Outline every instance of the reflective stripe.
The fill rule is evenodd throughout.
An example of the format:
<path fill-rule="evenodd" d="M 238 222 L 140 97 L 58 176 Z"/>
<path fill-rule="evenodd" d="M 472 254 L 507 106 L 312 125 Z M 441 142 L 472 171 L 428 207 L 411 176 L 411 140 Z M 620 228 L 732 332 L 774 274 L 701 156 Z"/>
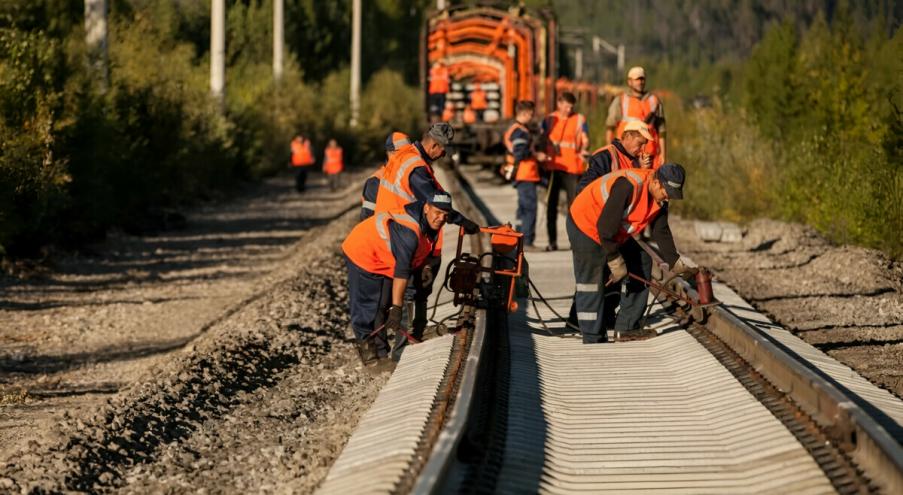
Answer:
<path fill-rule="evenodd" d="M 578 312 L 577 315 L 577 319 L 581 321 L 596 321 L 597 317 L 597 313 L 593 312 Z"/>
<path fill-rule="evenodd" d="M 419 156 L 414 156 L 409 158 L 403 163 L 399 169 L 394 182 L 400 186 L 402 178 L 405 176 L 407 169 L 417 162 L 423 159 Z"/>
<path fill-rule="evenodd" d="M 399 220 L 408 221 L 416 225 L 417 223 L 415 219 L 411 216 L 407 214 L 401 214 L 397 215 L 393 215 L 393 220 Z"/>
<path fill-rule="evenodd" d="M 629 97 L 626 93 L 622 93 L 622 120 L 626 120 L 628 119 L 629 107 Z"/>
<path fill-rule="evenodd" d="M 570 148 L 576 149 L 577 147 L 576 143 L 571 142 L 559 141 L 552 141 L 553 143 L 559 147 Z"/>
<path fill-rule="evenodd" d="M 643 122 L 645 123 L 646 122 L 641 119 L 636 117 L 630 116 L 626 116 L 628 117 L 624 117 L 622 120 L 629 122 Z"/>
<path fill-rule="evenodd" d="M 391 192 L 401 197 L 409 202 L 412 202 L 416 199 L 410 194 L 405 191 L 399 186 L 391 182 L 386 179 L 382 179 L 380 182 L 381 187 L 383 187 L 387 189 Z"/>
<path fill-rule="evenodd" d="M 587 283 L 577 283 L 576 288 L 577 292 L 590 292 L 590 293 L 599 291 L 599 284 Z"/>
<path fill-rule="evenodd" d="M 519 138 L 511 141 L 512 147 L 515 145 L 520 144 L 528 144 L 530 140 Z"/>
<path fill-rule="evenodd" d="M 386 230 L 385 220 L 388 214 L 383 212 L 377 214 L 375 222 L 376 222 L 376 227 L 378 234 L 384 241 L 386 246 L 391 253 L 391 245 L 388 232 Z"/>
<path fill-rule="evenodd" d="M 363 200 L 361 205 L 363 209 L 371 210 L 371 211 L 375 210 L 376 206 L 374 202 Z"/>
<path fill-rule="evenodd" d="M 401 147 L 411 144 L 410 140 L 406 138 L 402 138 L 393 141 L 393 145 L 396 150 L 397 150 Z"/>

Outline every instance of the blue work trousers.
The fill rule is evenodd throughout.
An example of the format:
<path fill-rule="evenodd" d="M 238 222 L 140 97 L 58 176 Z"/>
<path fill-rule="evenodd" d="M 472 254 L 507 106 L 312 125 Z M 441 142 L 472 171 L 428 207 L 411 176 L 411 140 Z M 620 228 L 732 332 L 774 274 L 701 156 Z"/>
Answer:
<path fill-rule="evenodd" d="M 533 245 L 535 241 L 535 231 L 537 212 L 537 182 L 517 182 L 515 186 L 518 194 L 518 204 L 516 214 L 518 230 L 524 234 L 524 245 Z"/>
<path fill-rule="evenodd" d="M 361 342 L 377 328 L 384 323 L 387 310 L 391 303 L 392 279 L 385 276 L 368 272 L 345 257 L 348 274 L 350 313 L 351 325 L 357 340 Z M 388 344 L 384 331 L 374 339 L 378 352 L 382 355 L 388 353 Z"/>

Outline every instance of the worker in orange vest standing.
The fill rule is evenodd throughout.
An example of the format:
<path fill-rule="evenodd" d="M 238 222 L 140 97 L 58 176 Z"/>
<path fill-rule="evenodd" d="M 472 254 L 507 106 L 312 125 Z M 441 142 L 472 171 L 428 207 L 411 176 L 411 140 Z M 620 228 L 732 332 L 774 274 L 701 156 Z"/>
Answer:
<path fill-rule="evenodd" d="M 535 105 L 533 101 L 526 100 L 517 102 L 515 108 L 515 121 L 502 137 L 506 149 L 505 160 L 502 170 L 503 175 L 508 181 L 513 181 L 518 193 L 518 204 L 516 213 L 517 229 L 524 234 L 524 248 L 528 251 L 537 250 L 534 245 L 537 210 L 537 184 L 540 180 L 539 166 L 538 162 L 545 161 L 547 156 L 544 152 L 533 152 L 531 132 L 527 126 L 532 120 L 535 114 Z"/>
<path fill-rule="evenodd" d="M 587 121 L 584 116 L 574 111 L 576 97 L 571 92 L 562 92 L 558 97 L 556 103 L 556 111 L 546 117 L 542 123 L 542 131 L 549 159 L 546 163 L 546 167 L 551 170 L 547 206 L 547 231 L 549 240 L 548 251 L 557 250 L 557 227 L 559 194 L 564 189 L 569 206 L 575 198 L 578 179 L 585 169 L 584 160 L 589 142 Z"/>
<path fill-rule="evenodd" d="M 433 161 L 442 157 L 454 138 L 455 131 L 448 123 L 436 123 L 431 125 L 421 139 L 402 149 L 397 151 L 387 163 L 377 196 L 375 213 L 397 209 L 413 201 L 427 201 L 437 194 L 445 192 L 435 175 L 432 166 Z M 421 282 L 413 284 L 415 291 L 410 291 L 406 298 L 414 303 L 412 328 L 415 336 L 419 338 L 426 326 L 427 320 L 426 316 L 427 298 L 430 294 L 435 277 L 440 273 L 442 239 L 441 235 L 429 260 L 423 268 L 414 272 L 412 280 Z M 458 211 L 452 210 L 448 216 L 448 223 L 462 226 L 467 234 L 477 234 L 480 229 L 478 224 L 467 218 Z"/>
<path fill-rule="evenodd" d="M 646 83 L 646 75 L 643 67 L 633 67 L 628 72 L 627 79 L 628 91 L 613 99 L 609 109 L 606 124 L 606 141 L 611 144 L 615 138 L 622 138 L 626 127 L 631 122 L 640 122 L 646 125 L 649 133 L 652 137 L 639 155 L 641 163 L 657 167 L 664 163 L 666 159 L 665 126 L 665 117 L 662 103 L 658 97 L 645 89 Z"/>
<path fill-rule="evenodd" d="M 476 118 L 481 121 L 483 120 L 483 113 L 488 107 L 488 103 L 486 93 L 482 88 L 480 83 L 475 83 L 470 94 L 470 105 L 472 109 L 476 114 Z"/>
<path fill-rule="evenodd" d="M 453 121 L 456 117 L 456 113 L 453 102 L 448 101 L 445 103 L 445 107 L 441 119 L 444 122 L 449 122 Z"/>
<path fill-rule="evenodd" d="M 311 142 L 300 134 L 295 136 L 290 145 L 291 153 L 290 161 L 291 167 L 296 170 L 296 190 L 301 193 L 305 190 L 308 171 L 310 166 L 315 163 Z"/>
<path fill-rule="evenodd" d="M 477 122 L 478 118 L 477 113 L 470 104 L 467 104 L 462 114 L 462 122 L 466 124 L 473 124 Z"/>
<path fill-rule="evenodd" d="M 350 318 L 362 362 L 367 366 L 389 357 L 388 332 L 395 333 L 396 343 L 407 339 L 406 333 L 411 334 L 402 326 L 402 307 L 409 280 L 414 271 L 424 266 L 452 209 L 451 198 L 447 193 L 438 193 L 427 202 L 419 201 L 410 203 L 401 208 L 379 213 L 357 224 L 342 244 L 348 271 Z"/>
<path fill-rule="evenodd" d="M 632 237 L 649 225 L 663 259 L 676 274 L 687 274 L 690 269 L 677 252 L 668 223 L 668 201 L 682 199 L 686 175 L 682 165 L 666 164 L 658 169 L 629 168 L 617 170 L 596 179 L 587 185 L 571 205 L 567 221 L 567 230 L 573 253 L 573 263 L 576 282 L 575 302 L 577 319 L 584 343 L 606 342 L 607 336 L 605 322 L 613 319 L 605 313 L 613 313 L 615 308 L 605 303 L 604 290 L 619 291 L 619 284 L 630 272 L 648 280 L 651 274 L 642 271 L 638 261 L 641 248 Z M 628 279 L 614 326 L 615 331 L 635 330 L 645 310 L 648 296 L 648 288 L 638 280 Z"/>
<path fill-rule="evenodd" d="M 374 214 L 380 182 L 384 176 L 386 162 L 380 168 L 369 177 L 365 181 L 362 193 L 362 202 L 360 216 L 360 220 L 365 220 Z M 385 142 L 384 146 L 387 156 L 387 160 L 391 160 L 392 156 L 398 151 L 411 144 L 411 140 L 409 136 L 403 133 L 395 131 L 388 136 Z"/>
<path fill-rule="evenodd" d="M 340 175 L 344 171 L 343 150 L 334 139 L 330 139 L 327 146 L 324 151 L 323 170 L 324 174 L 326 174 L 330 190 L 334 191 L 339 187 Z"/>
<path fill-rule="evenodd" d="M 449 73 L 448 69 L 442 62 L 438 60 L 432 64 L 429 73 L 429 84 L 428 89 L 429 99 L 428 103 L 430 116 L 434 119 L 438 119 L 442 114 L 445 108 L 446 96 L 449 91 L 450 87 Z"/>

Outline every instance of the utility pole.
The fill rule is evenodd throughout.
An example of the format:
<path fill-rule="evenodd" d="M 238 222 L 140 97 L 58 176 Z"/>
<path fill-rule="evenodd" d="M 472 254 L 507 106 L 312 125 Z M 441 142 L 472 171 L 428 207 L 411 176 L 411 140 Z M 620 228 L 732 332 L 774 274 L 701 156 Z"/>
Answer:
<path fill-rule="evenodd" d="M 274 0 L 273 5 L 273 74 L 274 80 L 278 82 L 282 78 L 283 68 L 284 38 L 284 0 Z"/>
<path fill-rule="evenodd" d="M 353 0 L 352 31 L 351 75 L 350 84 L 350 102 L 351 110 L 350 125 L 353 129 L 358 124 L 360 101 L 360 90 L 361 76 L 360 72 L 361 54 L 361 0 Z"/>
<path fill-rule="evenodd" d="M 222 105 L 224 99 L 225 77 L 225 0 L 211 0 L 211 63 L 210 86 L 212 96 Z"/>
<path fill-rule="evenodd" d="M 84 12 L 88 65 L 99 79 L 101 91 L 106 91 L 108 85 L 107 42 L 107 0 L 84 0 Z"/>

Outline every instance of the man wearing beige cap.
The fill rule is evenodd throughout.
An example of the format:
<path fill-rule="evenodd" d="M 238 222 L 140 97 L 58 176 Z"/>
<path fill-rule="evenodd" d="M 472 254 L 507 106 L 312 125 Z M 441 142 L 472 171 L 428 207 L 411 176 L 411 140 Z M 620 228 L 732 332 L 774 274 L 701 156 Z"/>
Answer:
<path fill-rule="evenodd" d="M 615 98 L 611 104 L 606 122 L 606 141 L 613 144 L 614 138 L 622 138 L 628 124 L 635 122 L 645 124 L 651 137 L 639 156 L 642 161 L 649 161 L 655 169 L 663 163 L 666 157 L 665 128 L 665 120 L 663 107 L 659 97 L 645 90 L 646 79 L 645 70 L 641 67 L 633 67 L 628 72 L 627 79 L 628 91 Z"/>
<path fill-rule="evenodd" d="M 648 156 L 644 156 L 645 162 L 640 158 L 643 150 L 653 138 L 644 122 L 628 122 L 621 138 L 614 138 L 611 144 L 598 149 L 592 153 L 587 170 L 580 178 L 577 187 L 577 195 L 588 184 L 597 178 L 617 170 L 633 168 L 652 168 L 652 163 Z"/>

